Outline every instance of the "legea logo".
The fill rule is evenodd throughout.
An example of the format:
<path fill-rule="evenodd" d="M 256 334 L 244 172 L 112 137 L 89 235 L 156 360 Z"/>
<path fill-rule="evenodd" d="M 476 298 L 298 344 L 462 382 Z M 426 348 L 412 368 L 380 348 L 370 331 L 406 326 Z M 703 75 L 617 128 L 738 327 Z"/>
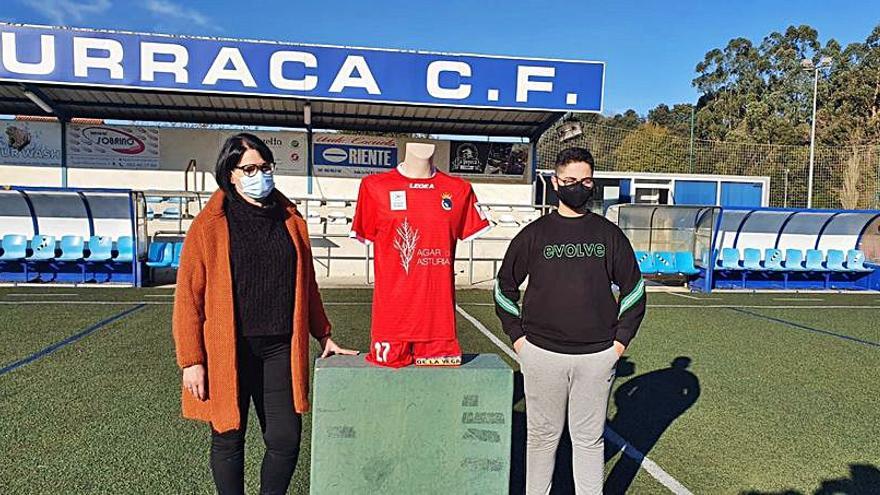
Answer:
<path fill-rule="evenodd" d="M 344 150 L 340 148 L 328 148 L 323 151 L 322 155 L 324 159 L 328 162 L 333 163 L 341 163 L 347 160 L 349 154 Z"/>
<path fill-rule="evenodd" d="M 142 153 L 145 149 L 145 145 L 143 141 L 137 137 L 127 132 L 120 130 L 103 127 L 90 127 L 83 129 L 82 135 L 93 143 L 110 149 L 113 151 L 124 154 L 134 155 Z"/>

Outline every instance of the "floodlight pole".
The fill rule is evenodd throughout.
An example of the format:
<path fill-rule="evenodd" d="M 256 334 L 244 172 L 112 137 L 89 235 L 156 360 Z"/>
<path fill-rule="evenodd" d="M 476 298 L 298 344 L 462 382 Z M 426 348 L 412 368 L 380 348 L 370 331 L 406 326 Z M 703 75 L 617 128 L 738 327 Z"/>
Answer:
<path fill-rule="evenodd" d="M 804 69 L 814 70 L 812 114 L 810 146 L 810 151 L 808 181 L 807 202 L 807 208 L 812 208 L 813 187 L 814 179 L 815 151 L 816 118 L 817 112 L 817 99 L 818 79 L 820 70 L 831 67 L 833 60 L 829 57 L 822 57 L 817 64 L 810 59 L 806 59 L 802 60 L 801 64 Z"/>
<path fill-rule="evenodd" d="M 807 201 L 807 208 L 812 208 L 813 185 L 814 179 L 815 144 L 816 121 L 817 103 L 817 91 L 818 83 L 819 67 L 817 64 L 814 68 L 813 98 L 812 107 L 812 115 L 811 130 L 809 163 Z"/>

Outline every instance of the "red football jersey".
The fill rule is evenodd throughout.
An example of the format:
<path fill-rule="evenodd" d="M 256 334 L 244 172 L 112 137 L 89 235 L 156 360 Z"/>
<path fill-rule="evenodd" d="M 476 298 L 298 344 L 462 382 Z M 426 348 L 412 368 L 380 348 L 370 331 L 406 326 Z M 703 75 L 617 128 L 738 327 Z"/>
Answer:
<path fill-rule="evenodd" d="M 375 246 L 375 283 L 373 299 L 371 336 L 373 340 L 422 341 L 455 339 L 454 290 L 454 261 L 456 240 L 469 240 L 487 231 L 491 225 L 477 205 L 477 199 L 469 182 L 438 171 L 429 179 L 410 179 L 396 170 L 365 177 L 361 182 L 351 236 Z"/>

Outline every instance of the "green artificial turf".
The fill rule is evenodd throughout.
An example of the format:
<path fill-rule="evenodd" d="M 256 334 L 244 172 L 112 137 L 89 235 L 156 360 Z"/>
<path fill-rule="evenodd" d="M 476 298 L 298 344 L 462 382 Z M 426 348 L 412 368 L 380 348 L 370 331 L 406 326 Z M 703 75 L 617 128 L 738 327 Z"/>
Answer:
<path fill-rule="evenodd" d="M 875 433 L 878 421 L 880 325 L 876 325 L 880 296 L 819 294 L 723 294 L 682 296 L 650 293 L 648 317 L 620 366 L 609 411 L 610 425 L 693 493 L 814 493 L 823 488 L 844 487 L 843 493 L 870 493 L 880 482 L 880 437 Z M 172 291 L 161 289 L 0 289 L 0 368 L 146 301 L 146 306 L 55 352 L 0 376 L 0 493 L 214 493 L 208 463 L 209 433 L 207 425 L 179 418 L 179 382 L 170 331 Z M 327 312 L 334 325 L 334 337 L 341 345 L 366 350 L 369 342 L 370 290 L 323 290 Z M 659 482 L 618 453 L 607 461 L 608 493 L 669 493 Z M 487 291 L 470 290 L 457 293 L 460 306 L 504 340 Z M 257 492 L 262 443 L 255 415 L 251 414 L 246 455 L 248 494 Z M 458 318 L 459 335 L 464 352 L 501 352 L 463 317 Z M 310 415 L 305 416 L 300 462 L 289 493 L 308 493 Z M 515 407 L 514 442 L 522 442 L 523 403 Z M 677 356 L 691 360 L 687 369 L 670 368 Z M 521 457 L 514 456 L 514 480 L 522 480 Z M 873 306 L 869 308 L 812 309 L 820 305 Z M 68 294 L 68 296 L 11 296 L 12 294 Z M 88 301 L 119 304 L 68 304 Z M 515 368 L 515 361 L 501 354 Z"/>

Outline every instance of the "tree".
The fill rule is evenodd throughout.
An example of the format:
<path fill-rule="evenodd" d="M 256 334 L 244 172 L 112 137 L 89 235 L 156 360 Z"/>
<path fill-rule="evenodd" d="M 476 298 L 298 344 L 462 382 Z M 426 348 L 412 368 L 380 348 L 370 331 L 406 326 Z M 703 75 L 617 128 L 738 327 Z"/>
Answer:
<path fill-rule="evenodd" d="M 678 173 L 685 172 L 688 165 L 687 147 L 682 145 L 687 142 L 671 135 L 669 129 L 651 123 L 647 123 L 640 126 L 637 130 L 629 132 L 614 151 L 613 158 L 616 170 L 621 170 L 639 172 L 655 172 Z"/>
<path fill-rule="evenodd" d="M 695 106 L 691 104 L 676 104 L 671 108 L 665 104 L 660 104 L 648 112 L 647 121 L 652 124 L 667 128 L 674 135 L 681 137 L 690 138 L 691 118 Z"/>

